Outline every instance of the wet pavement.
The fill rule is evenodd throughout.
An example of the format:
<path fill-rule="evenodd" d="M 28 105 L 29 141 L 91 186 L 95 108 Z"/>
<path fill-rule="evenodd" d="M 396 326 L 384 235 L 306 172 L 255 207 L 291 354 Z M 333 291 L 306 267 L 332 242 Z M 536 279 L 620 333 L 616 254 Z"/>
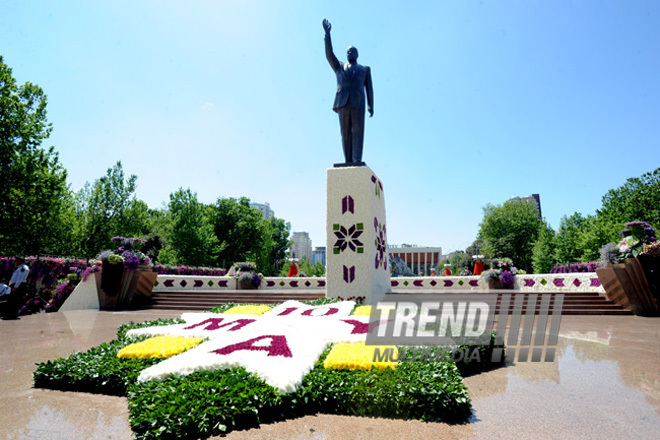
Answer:
<path fill-rule="evenodd" d="M 517 363 L 465 378 L 473 404 L 473 416 L 468 424 L 458 425 L 326 415 L 310 416 L 268 425 L 255 429 L 230 433 L 226 439 L 409 439 L 507 439 L 511 438 L 560 439 L 654 439 L 660 437 L 660 319 L 629 316 L 563 316 L 555 363 Z M 36 363 L 67 356 L 113 339 L 119 324 L 180 316 L 180 311 L 101 312 L 86 310 L 23 317 L 17 321 L 0 321 L 0 439 L 131 439 L 126 398 L 122 397 L 33 389 L 31 376 Z"/>

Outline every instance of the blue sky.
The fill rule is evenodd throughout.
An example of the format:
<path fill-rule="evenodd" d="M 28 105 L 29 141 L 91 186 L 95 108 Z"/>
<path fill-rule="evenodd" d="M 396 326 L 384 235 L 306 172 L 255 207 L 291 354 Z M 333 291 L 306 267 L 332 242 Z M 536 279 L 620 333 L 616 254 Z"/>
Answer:
<path fill-rule="evenodd" d="M 0 6 L 0 52 L 19 83 L 29 81 L 40 85 L 49 97 L 49 120 L 55 128 L 46 145 L 55 145 L 74 191 L 102 176 L 119 159 L 127 173 L 138 175 L 137 197 L 158 208 L 180 187 L 192 189 L 205 204 L 222 197 L 246 196 L 257 202 L 269 202 L 276 215 L 291 222 L 293 230 L 309 231 L 314 246 L 325 245 L 325 170 L 343 159 L 338 121 L 331 108 L 337 83 L 324 55 L 322 19 L 330 19 L 336 55 L 343 61 L 349 44 L 360 49 L 359 62 L 372 67 L 376 114 L 366 122 L 364 160 L 382 179 L 385 190 L 389 243 L 440 246 L 446 251 L 465 248 L 475 239 L 485 204 L 500 204 L 511 197 L 539 193 L 544 217 L 556 230 L 562 216 L 574 213 L 594 214 L 607 190 L 660 166 L 660 1 L 339 1 L 1 1 Z"/>

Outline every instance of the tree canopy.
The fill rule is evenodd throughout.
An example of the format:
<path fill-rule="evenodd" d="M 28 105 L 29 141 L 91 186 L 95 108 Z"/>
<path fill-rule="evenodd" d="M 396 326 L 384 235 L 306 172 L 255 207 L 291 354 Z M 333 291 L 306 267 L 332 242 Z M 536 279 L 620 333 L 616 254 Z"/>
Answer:
<path fill-rule="evenodd" d="M 493 258 L 500 256 L 512 258 L 515 266 L 530 271 L 532 267 L 532 252 L 534 244 L 537 239 L 543 223 L 536 205 L 531 201 L 520 199 L 515 199 L 506 202 L 500 206 L 487 205 L 484 209 L 484 217 L 481 223 L 478 238 L 484 241 L 485 252 Z"/>
<path fill-rule="evenodd" d="M 28 253 L 33 254 L 56 250 L 64 218 L 63 203 L 68 195 L 66 180 L 67 173 L 59 162 L 58 156 L 53 147 L 45 149 L 41 147 L 42 142 L 49 137 L 52 127 L 47 120 L 47 97 L 39 86 L 27 82 L 21 86 L 17 85 L 10 69 L 0 55 L 0 254 Z"/>

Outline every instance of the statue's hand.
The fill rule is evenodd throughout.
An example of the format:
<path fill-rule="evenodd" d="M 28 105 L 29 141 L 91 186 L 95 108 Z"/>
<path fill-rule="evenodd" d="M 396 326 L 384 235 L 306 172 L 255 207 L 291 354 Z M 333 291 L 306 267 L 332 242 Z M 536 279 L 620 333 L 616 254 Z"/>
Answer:
<path fill-rule="evenodd" d="M 329 35 L 331 28 L 331 23 L 326 19 L 324 19 L 323 22 L 323 27 L 327 35 L 328 33 Z"/>
<path fill-rule="evenodd" d="M 372 117 L 373 117 L 374 112 L 373 108 L 369 107 L 368 110 L 370 119 Z"/>

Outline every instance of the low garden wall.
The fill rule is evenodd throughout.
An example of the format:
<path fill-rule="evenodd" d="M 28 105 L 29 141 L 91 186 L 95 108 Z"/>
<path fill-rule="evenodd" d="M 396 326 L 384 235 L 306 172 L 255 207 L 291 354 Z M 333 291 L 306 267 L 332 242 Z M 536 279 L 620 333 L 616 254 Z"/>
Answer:
<path fill-rule="evenodd" d="M 514 290 L 526 291 L 559 293 L 564 292 L 588 292 L 605 293 L 596 273 L 590 273 L 527 274 L 515 276 Z M 483 290 L 485 286 L 479 276 L 441 276 L 439 277 L 403 277 L 391 278 L 392 287 L 393 291 L 401 290 L 410 291 L 418 290 L 427 292 L 429 290 L 446 291 L 465 290 Z"/>
<path fill-rule="evenodd" d="M 197 291 L 210 290 L 214 291 L 221 290 L 237 290 L 237 281 L 234 277 L 220 276 L 184 275 L 159 274 L 152 292 L 181 291 Z"/>
<path fill-rule="evenodd" d="M 515 279 L 514 290 L 540 292 L 588 292 L 605 293 L 596 273 L 568 273 L 517 275 Z M 411 292 L 417 290 L 427 292 L 432 291 L 481 290 L 485 288 L 479 276 L 439 276 L 437 277 L 401 277 L 391 278 L 391 285 L 394 292 L 399 291 Z M 159 274 L 153 292 L 175 291 L 232 290 L 237 290 L 237 280 L 233 277 L 204 276 L 188 275 L 165 275 Z M 325 291 L 325 278 L 319 277 L 264 277 L 259 290 L 278 290 Z"/>

